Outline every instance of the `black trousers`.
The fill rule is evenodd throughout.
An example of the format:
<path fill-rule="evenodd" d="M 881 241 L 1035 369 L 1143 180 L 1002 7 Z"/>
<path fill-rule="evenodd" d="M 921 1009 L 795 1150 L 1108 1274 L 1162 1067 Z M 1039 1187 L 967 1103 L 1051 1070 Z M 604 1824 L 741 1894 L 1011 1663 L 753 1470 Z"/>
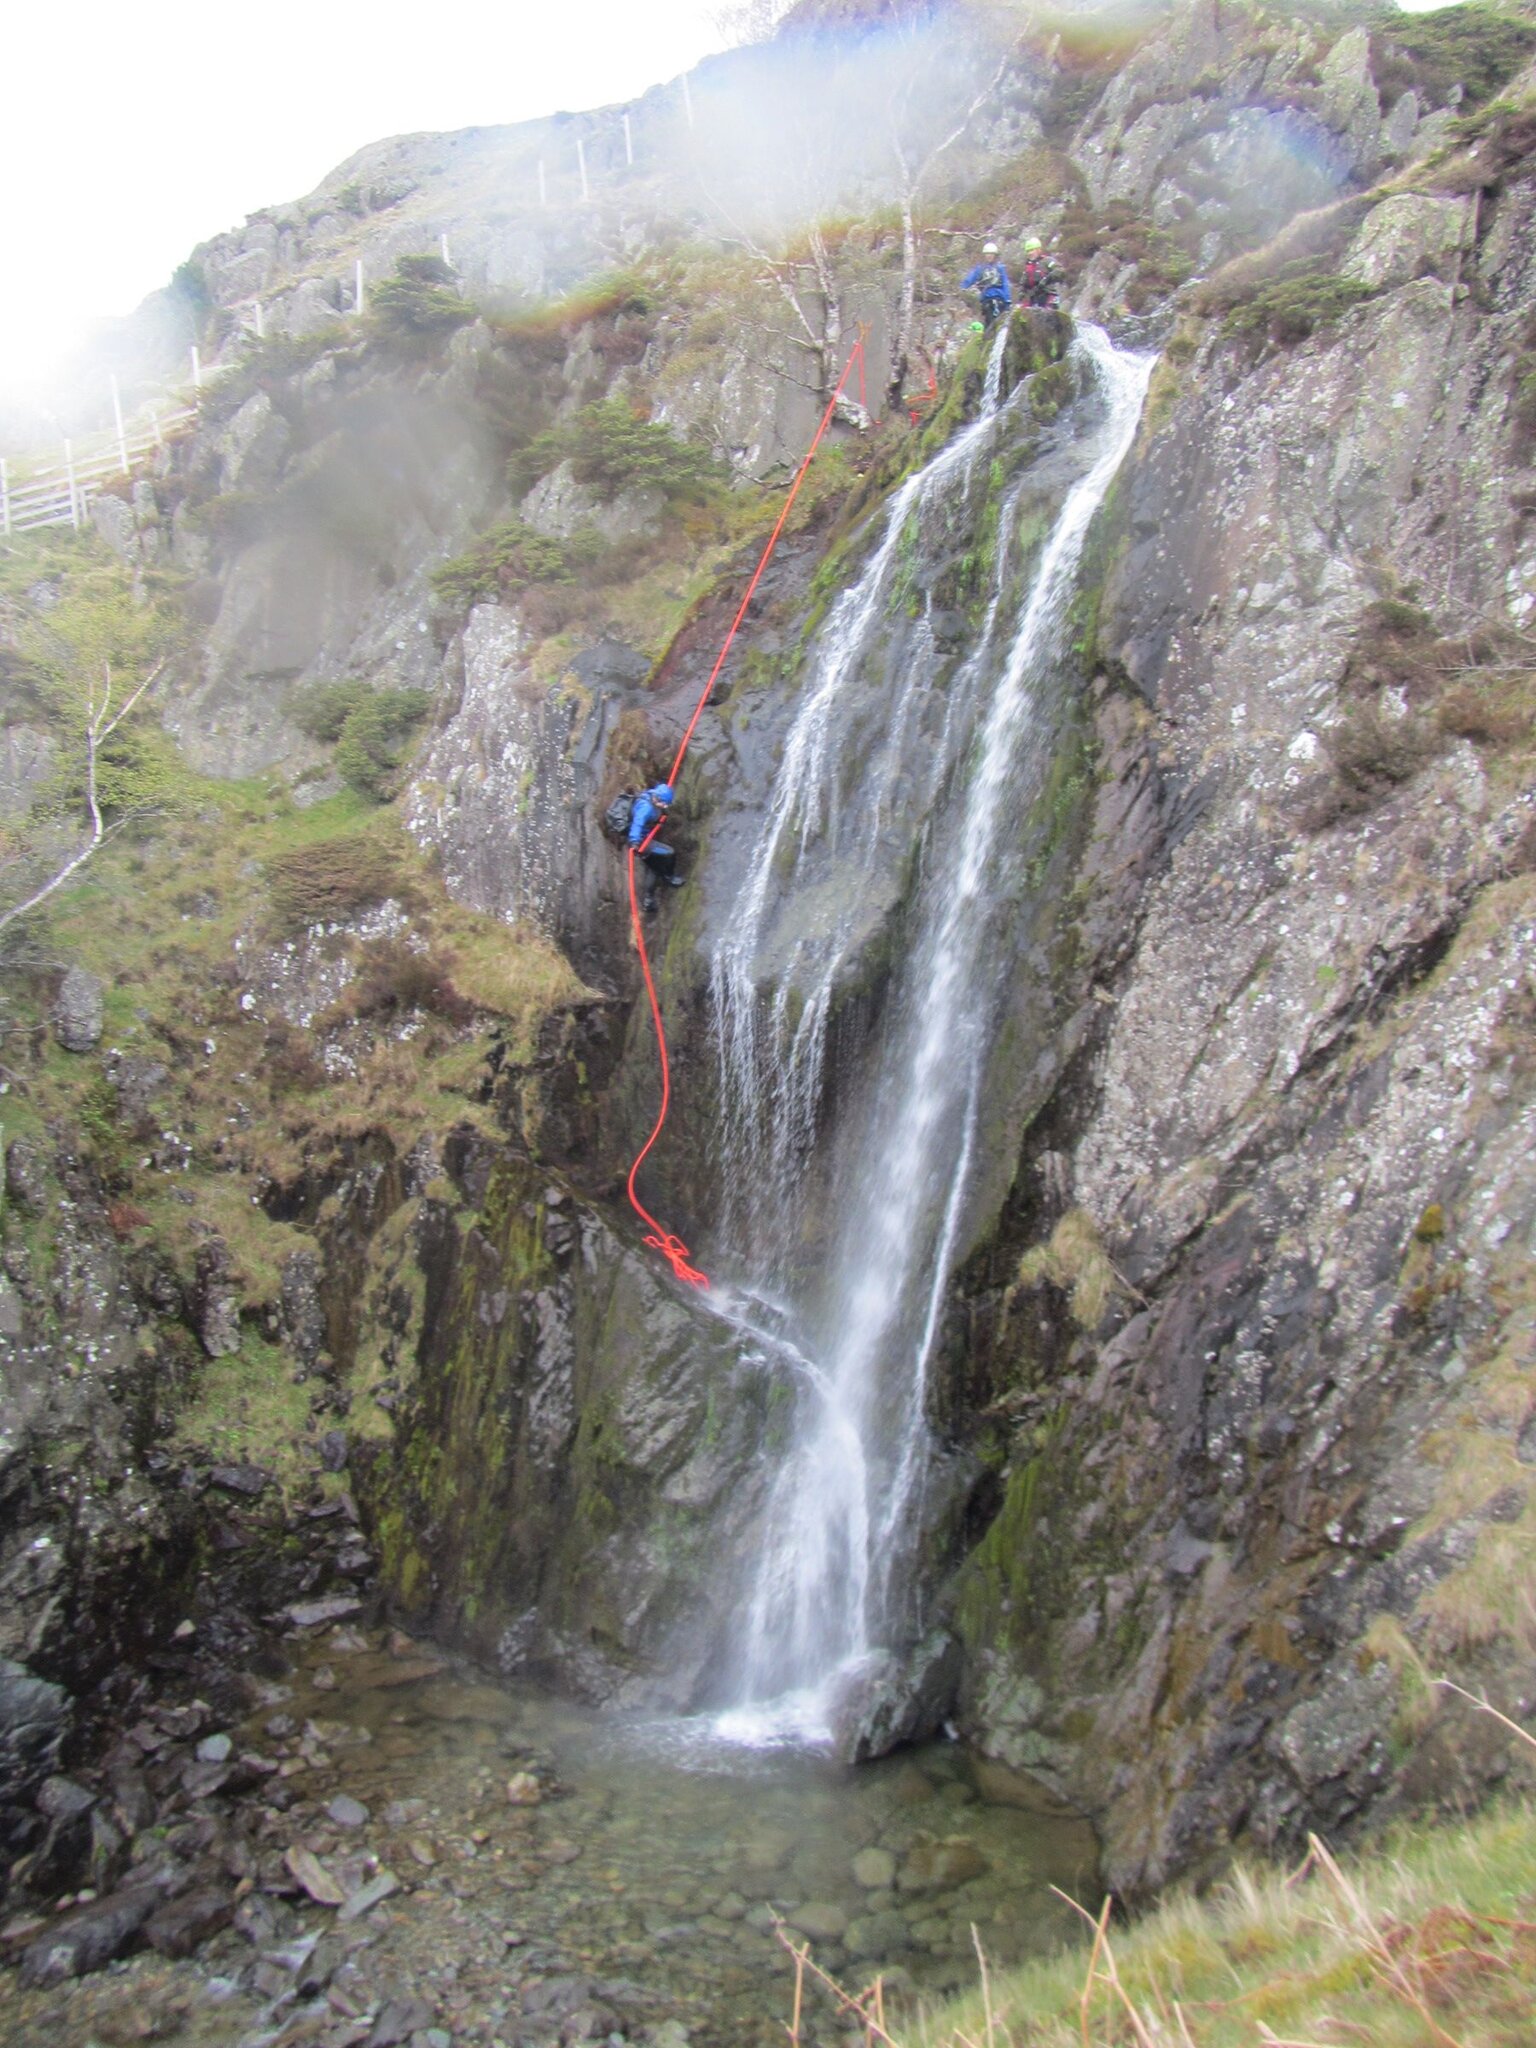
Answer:
<path fill-rule="evenodd" d="M 660 842 L 653 842 L 640 857 L 644 865 L 655 878 L 669 880 L 675 871 L 676 863 L 676 850 Z"/>
<path fill-rule="evenodd" d="M 980 303 L 984 329 L 988 330 L 1002 317 L 1006 315 L 1009 307 L 1000 299 L 983 297 Z"/>

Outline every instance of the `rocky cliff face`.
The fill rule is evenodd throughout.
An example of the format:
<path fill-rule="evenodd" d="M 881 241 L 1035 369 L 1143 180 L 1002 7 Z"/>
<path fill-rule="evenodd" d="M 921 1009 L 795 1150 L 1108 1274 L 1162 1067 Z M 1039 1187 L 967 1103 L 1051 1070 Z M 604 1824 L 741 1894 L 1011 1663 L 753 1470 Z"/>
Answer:
<path fill-rule="evenodd" d="M 994 1363 L 986 1392 L 1032 1416 L 1039 1452 L 1005 1474 L 1002 1511 L 961 1576 L 960 1623 L 973 1647 L 966 1721 L 996 1753 L 1043 1769 L 1101 1813 L 1116 1881 L 1147 1886 L 1239 1832 L 1286 1843 L 1301 1824 L 1337 1827 L 1383 1793 L 1469 1796 L 1505 1763 L 1469 1716 L 1439 1714 L 1424 1678 L 1454 1666 L 1513 1703 L 1530 1687 L 1525 1628 L 1488 1595 L 1522 1550 L 1532 1332 L 1529 1031 L 1532 977 L 1531 793 L 1523 710 L 1506 726 L 1492 709 L 1506 687 L 1524 698 L 1527 452 L 1511 420 L 1509 370 L 1530 301 L 1527 185 L 1515 179 L 1482 205 L 1432 192 L 1386 195 L 1360 220 L 1339 267 L 1370 291 L 1338 325 L 1284 350 L 1206 331 L 1164 378 L 1122 491 L 1099 616 L 1101 775 L 1089 874 L 1114 904 L 1083 964 L 1095 980 L 1077 1054 L 1027 1148 L 1003 1242 L 1040 1241 L 1070 1213 L 1092 1219 L 1115 1307 L 1070 1315 L 1071 1245 L 1044 1292 L 996 1291 L 1008 1268 L 996 1248 L 977 1264 L 962 1373 L 975 1375 L 977 1335 Z"/>
<path fill-rule="evenodd" d="M 1405 55 L 1379 28 L 1188 8 L 1148 19 L 1129 52 L 1008 52 L 945 179 L 960 222 L 1055 231 L 1080 311 L 1164 348 L 1137 444 L 1092 537 L 1045 795 L 1024 824 L 1037 891 L 1019 911 L 1007 1022 L 930 1405 L 958 1490 L 926 1553 L 932 1599 L 961 1647 L 955 1706 L 967 1735 L 1094 1814 L 1116 1884 L 1147 1889 L 1245 1836 L 1276 1845 L 1390 1803 L 1480 1791 L 1507 1763 L 1487 1724 L 1442 1708 L 1425 1679 L 1447 1669 L 1518 1713 L 1531 1688 L 1529 1620 L 1505 1591 L 1530 1565 L 1533 907 L 1529 322 L 1536 310 L 1521 31 L 1494 67 Z M 621 252 L 655 276 L 532 328 L 467 318 L 428 348 L 331 328 L 353 200 L 302 234 L 257 225 L 202 256 L 219 305 L 262 288 L 288 339 L 249 360 L 152 476 L 96 507 L 100 534 L 143 582 L 174 566 L 197 629 L 166 719 L 205 774 L 268 777 L 261 847 L 173 913 L 206 933 L 207 1014 L 154 1027 L 160 1072 L 206 1099 L 155 1113 L 103 1068 L 91 1115 L 134 1132 L 133 1159 L 74 1158 L 65 1116 L 12 1152 L 0 1342 L 6 1346 L 13 1737 L 25 1798 L 67 1710 L 28 1685 L 94 1682 L 63 1655 L 69 1619 L 170 1511 L 143 1469 L 188 1400 L 188 1344 L 302 1373 L 306 1456 L 334 1429 L 391 1599 L 447 1636 L 599 1699 L 682 1706 L 708 1694 L 720 1623 L 785 1423 L 774 1374 L 635 1249 L 612 1194 L 656 1087 L 615 858 L 595 829 L 611 791 L 666 765 L 736 604 L 765 519 L 747 486 L 725 512 L 589 476 L 559 434 L 606 396 L 700 430 L 740 481 L 797 447 L 816 404 L 748 328 L 758 288 L 716 248 L 689 269 L 699 219 L 654 182 L 632 235 L 552 207 L 567 256 L 516 243 L 526 226 L 452 211 L 452 180 L 388 194 L 443 138 L 383 146 L 349 169 L 390 258 L 437 233 L 534 290 L 577 281 Z M 818 623 L 868 555 L 890 489 L 975 409 L 981 368 L 937 261 L 909 274 L 938 373 L 878 434 L 843 434 L 759 594 L 684 781 L 682 851 L 704 871 L 660 926 L 679 1115 L 649 1185 L 706 1246 L 722 1193 L 706 956 L 753 844 Z M 405 831 L 373 896 L 305 917 L 273 930 L 274 832 L 318 837 L 326 874 L 363 868 L 351 833 L 297 822 L 347 801 L 307 703 L 338 683 L 431 697 L 414 757 L 385 784 Z M 931 810 L 909 790 L 892 824 L 821 1113 L 826 1144 L 866 1075 Z M 121 1252 L 139 1196 L 187 1167 L 225 1176 L 281 1237 L 171 1260 Z M 957 660 L 969 642 L 967 534 L 916 541 L 890 661 L 919 613 Z M 1008 376 L 1038 379 L 1008 476 L 1046 475 L 1069 391 L 1052 322 L 1019 318 Z M 839 310 L 901 320 L 900 236 L 852 228 L 833 255 Z M 37 785 L 59 739 L 22 706 L 3 731 L 8 787 Z M 476 914 L 498 921 L 513 967 L 489 978 Z M 110 1013 L 129 1058 L 152 997 Z M 263 1061 L 300 1094 L 250 1106 Z M 220 1087 L 238 1107 L 215 1141 L 206 1096 Z M 90 1442 L 74 1494 L 58 1445 Z M 19 1226 L 63 1198 L 70 1228 Z M 510 140 L 464 138 L 481 171 Z M 1003 478 L 977 480 L 978 532 Z M 518 136 L 520 176 L 550 142 Z"/>

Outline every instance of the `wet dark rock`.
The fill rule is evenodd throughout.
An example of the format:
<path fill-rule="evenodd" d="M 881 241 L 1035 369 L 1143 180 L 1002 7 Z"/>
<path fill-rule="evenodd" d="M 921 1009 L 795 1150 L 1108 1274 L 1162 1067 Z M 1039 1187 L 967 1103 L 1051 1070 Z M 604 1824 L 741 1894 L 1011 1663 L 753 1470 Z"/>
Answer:
<path fill-rule="evenodd" d="M 349 1452 L 348 1436 L 344 1430 L 334 1429 L 324 1433 L 320 1439 L 319 1450 L 321 1464 L 324 1470 L 331 1473 L 338 1473 L 346 1468 Z"/>
<path fill-rule="evenodd" d="M 338 1794 L 326 1808 L 327 1815 L 337 1825 L 349 1829 L 363 1826 L 369 1819 L 369 1809 L 362 1803 L 346 1794 Z"/>
<path fill-rule="evenodd" d="M 71 1910 L 51 1923 L 46 1932 L 27 1948 L 22 1959 L 21 1980 L 24 1986 L 47 1985 L 90 1974 L 113 1960 L 129 1946 L 160 1902 L 159 1893 L 147 1887 L 135 1887 Z"/>
<path fill-rule="evenodd" d="M 151 1825 L 157 1810 L 156 1803 L 142 1771 L 131 1767 L 119 1766 L 111 1772 L 109 1781 L 114 1813 L 130 1836 Z"/>
<path fill-rule="evenodd" d="M 100 1042 L 103 1025 L 103 984 L 98 978 L 78 966 L 72 966 L 65 971 L 51 1010 L 51 1022 L 56 1040 L 64 1050 L 74 1053 L 88 1053 Z"/>
<path fill-rule="evenodd" d="M 70 1701 L 63 1688 L 34 1676 L 22 1665 L 0 1658 L 0 1816 L 27 1807 L 57 1761 L 59 1750 L 69 1725 Z"/>
<path fill-rule="evenodd" d="M 399 2048 L 413 2033 L 430 2028 L 435 2018 L 435 2009 L 417 1996 L 390 2000 L 382 2009 L 367 2039 L 366 2048 Z"/>
<path fill-rule="evenodd" d="M 159 1953 L 170 1958 L 185 1957 L 232 1921 L 233 1897 L 227 1888 L 202 1885 L 158 1906 L 144 1924 L 144 1939 Z"/>
<path fill-rule="evenodd" d="M 63 1776 L 49 1776 L 36 1794 L 36 1807 L 48 1825 L 42 1840 L 22 1864 L 28 1889 L 45 1896 L 64 1891 L 83 1881 L 90 1871 L 94 1842 L 92 1819 L 96 1803 L 94 1795 L 74 1781 Z M 102 1865 L 110 1865 L 121 1843 L 106 1839 L 102 1843 Z"/>
<path fill-rule="evenodd" d="M 181 1776 L 181 1788 L 189 1799 L 196 1800 L 209 1797 L 226 1788 L 232 1775 L 229 1764 L 192 1761 L 184 1766 Z"/>
<path fill-rule="evenodd" d="M 360 1612 L 363 1604 L 358 1597 L 346 1595 L 336 1595 L 314 1601 L 293 1603 L 284 1610 L 288 1618 L 295 1626 L 306 1629 L 321 1626 L 329 1622 L 345 1619 Z M 271 1733 L 271 1722 L 267 1725 Z"/>
<path fill-rule="evenodd" d="M 257 1467 L 247 1464 L 214 1466 L 208 1470 L 208 1484 L 219 1490 L 247 1498 L 256 1498 L 265 1492 L 271 1482 L 269 1474 Z"/>
<path fill-rule="evenodd" d="M 885 1651 L 875 1653 L 847 1677 L 832 1708 L 834 1754 L 846 1762 L 865 1761 L 936 1733 L 952 1710 L 961 1673 L 961 1647 L 949 1633 L 939 1630 L 905 1657 Z"/>
<path fill-rule="evenodd" d="M 232 1915 L 232 1923 L 235 1929 L 257 1948 L 264 1948 L 286 1938 L 295 1923 L 295 1915 L 287 1905 L 262 1891 L 253 1891 L 235 1905 Z"/>

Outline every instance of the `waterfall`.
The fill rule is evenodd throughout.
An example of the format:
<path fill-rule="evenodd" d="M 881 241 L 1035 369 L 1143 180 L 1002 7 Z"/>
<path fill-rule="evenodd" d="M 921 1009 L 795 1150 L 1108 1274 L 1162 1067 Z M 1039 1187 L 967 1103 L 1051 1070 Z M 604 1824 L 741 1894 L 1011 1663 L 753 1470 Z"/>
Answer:
<path fill-rule="evenodd" d="M 761 1017 L 762 959 L 787 863 L 798 876 L 807 851 L 822 839 L 859 868 L 873 868 L 897 782 L 910 771 L 907 743 L 934 649 L 922 627 L 893 694 L 882 671 L 878 683 L 886 710 L 863 800 L 849 816 L 839 803 L 840 748 L 834 742 L 833 721 L 864 666 L 876 666 L 904 547 L 947 506 L 958 510 L 969 491 L 976 461 L 997 433 L 1001 374 L 1008 329 L 1002 326 L 990 350 L 979 417 L 897 490 L 885 514 L 881 538 L 859 580 L 838 597 L 817 640 L 800 711 L 790 730 L 770 800 L 766 836 L 729 920 L 729 934 L 712 959 L 711 984 L 720 1066 L 724 1182 L 730 1201 L 754 1210 L 769 1247 L 780 1235 L 785 1206 L 816 1130 L 828 1022 L 839 968 L 858 943 L 857 906 L 832 907 L 830 938 L 812 958 L 802 946 L 774 972 L 768 1017 Z M 748 1220 L 738 1212 L 727 1217 L 726 1237 L 742 1238 Z"/>
<path fill-rule="evenodd" d="M 949 679 L 919 808 L 932 819 L 871 1093 L 838 1168 L 838 1228 L 816 1299 L 787 1273 L 767 1274 L 762 1292 L 791 1296 L 782 1312 L 800 1395 L 790 1447 L 774 1483 L 738 1648 L 742 1702 L 725 1727 L 750 1739 L 823 1734 L 838 1675 L 859 1664 L 896 1624 L 932 1453 L 923 1399 L 946 1286 L 961 1234 L 989 1049 L 1010 970 L 1004 878 L 1016 838 L 1007 828 L 1027 811 L 1048 767 L 1052 729 L 1034 716 L 1042 689 L 1059 667 L 1066 614 L 1087 530 L 1134 435 L 1151 366 L 1085 327 L 1074 349 L 1092 387 L 1093 428 L 1072 452 L 1079 468 L 1031 566 L 1022 561 L 1019 483 L 1005 493 L 987 611 L 973 648 Z M 934 682 L 931 620 L 916 621 L 902 674 L 882 678 L 889 734 L 858 760 L 858 804 L 839 805 L 848 762 L 837 757 L 838 709 L 879 647 L 877 624 L 913 517 L 929 524 L 970 493 L 973 469 L 1009 426 L 993 380 L 983 416 L 895 495 L 870 564 L 830 615 L 773 793 L 769 827 L 713 965 L 730 1169 L 757 1189 L 756 1243 L 769 1225 L 787 1233 L 795 1181 L 815 1136 L 829 1018 L 839 974 L 869 928 L 862 908 L 882 853 L 882 818 Z M 842 872 L 868 867 L 867 889 L 831 905 L 827 922 L 788 950 L 775 942 L 772 906 L 788 892 L 825 890 L 829 848 Z M 840 736 L 869 747 L 856 718 Z"/>

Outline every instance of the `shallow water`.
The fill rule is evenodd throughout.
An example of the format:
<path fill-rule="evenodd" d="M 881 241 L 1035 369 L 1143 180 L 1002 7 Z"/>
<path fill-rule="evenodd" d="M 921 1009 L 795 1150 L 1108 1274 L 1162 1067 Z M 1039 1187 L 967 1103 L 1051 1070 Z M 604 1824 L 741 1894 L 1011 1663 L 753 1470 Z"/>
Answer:
<path fill-rule="evenodd" d="M 1047 1887 L 1092 1896 L 1096 1847 L 1086 1824 L 1038 1799 L 1032 1808 L 996 1799 L 999 1779 L 955 1744 L 928 1745 L 853 1771 L 796 1750 L 751 1751 L 713 1741 L 703 1723 L 619 1723 L 451 1665 L 432 1672 L 431 1653 L 390 1655 L 378 1639 L 343 1630 L 302 1651 L 288 1676 L 269 1684 L 244 1734 L 252 1746 L 282 1757 L 292 1837 L 331 1857 L 370 1854 L 408 1887 L 374 1917 L 385 1949 L 466 1959 L 438 1973 L 458 1981 L 464 2014 L 507 2041 L 530 2040 L 528 1989 L 574 1973 L 610 1986 L 615 2024 L 631 2037 L 675 2017 L 697 2042 L 779 2039 L 794 1974 L 773 1922 L 810 1941 L 816 1960 L 855 1989 L 883 1972 L 900 1996 L 939 1995 L 975 1980 L 974 1927 L 990 1963 L 1007 1964 L 1052 1947 L 1071 1930 L 1071 1914 Z M 363 1825 L 337 1829 L 325 1814 L 339 1792 L 370 1809 Z M 506 1786 L 519 1772 L 536 1776 L 547 1793 L 536 1806 L 512 1805 Z M 816 2022 L 826 2040 L 840 2038 L 825 2005 Z M 1011 1800 L 1035 1797 L 1021 1780 L 1003 1786 Z"/>

